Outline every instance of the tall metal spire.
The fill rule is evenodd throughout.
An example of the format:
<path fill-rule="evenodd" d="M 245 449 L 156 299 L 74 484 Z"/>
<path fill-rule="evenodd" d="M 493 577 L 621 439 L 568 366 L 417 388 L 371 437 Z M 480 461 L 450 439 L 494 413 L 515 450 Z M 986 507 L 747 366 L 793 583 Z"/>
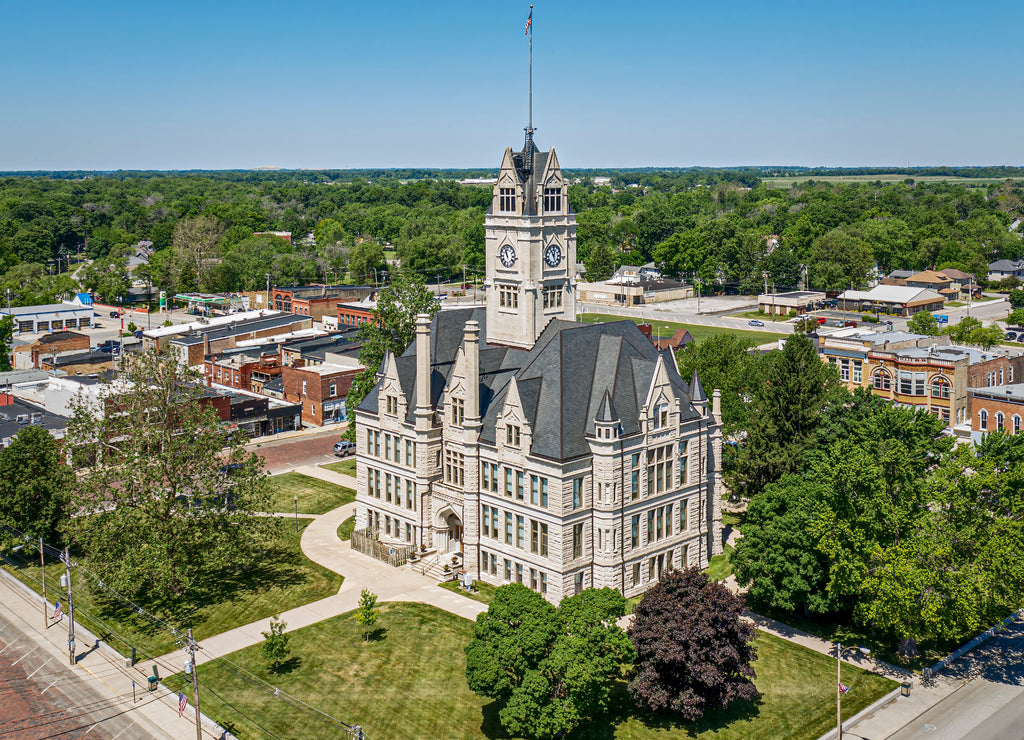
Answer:
<path fill-rule="evenodd" d="M 531 3 L 527 24 L 525 29 L 529 36 L 529 110 L 528 125 L 526 129 L 526 142 L 532 142 L 534 129 L 532 125 L 532 61 L 533 41 L 532 37 L 533 31 L 532 17 L 533 7 Z"/>

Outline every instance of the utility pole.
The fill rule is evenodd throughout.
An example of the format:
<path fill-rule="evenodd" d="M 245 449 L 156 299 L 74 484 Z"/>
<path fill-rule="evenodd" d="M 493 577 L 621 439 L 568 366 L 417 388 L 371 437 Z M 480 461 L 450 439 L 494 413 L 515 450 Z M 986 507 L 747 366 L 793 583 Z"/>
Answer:
<path fill-rule="evenodd" d="M 195 651 L 197 646 L 192 635 L 192 629 L 188 628 L 187 649 L 189 650 L 192 673 L 192 681 L 194 694 L 195 714 L 196 736 L 197 740 L 202 740 L 202 735 L 200 717 L 200 707 L 198 687 L 198 671 L 195 659 Z"/>
<path fill-rule="evenodd" d="M 768 273 L 769 272 L 765 271 L 761 274 L 763 274 L 764 284 L 764 294 L 768 295 Z"/>
<path fill-rule="evenodd" d="M 39 541 L 39 547 L 41 571 L 41 577 L 43 601 L 44 629 L 48 629 L 49 624 L 48 611 L 49 610 L 46 593 L 45 576 L 45 566 L 44 557 L 43 540 L 40 536 Z"/>
<path fill-rule="evenodd" d="M 69 662 L 71 666 L 76 666 L 75 640 L 74 627 L 74 609 L 72 597 L 72 584 L 70 560 L 69 550 L 66 546 L 64 550 L 63 558 L 66 568 L 67 598 Z"/>
<path fill-rule="evenodd" d="M 266 308 L 269 309 L 271 308 L 270 303 L 270 273 L 266 273 Z"/>

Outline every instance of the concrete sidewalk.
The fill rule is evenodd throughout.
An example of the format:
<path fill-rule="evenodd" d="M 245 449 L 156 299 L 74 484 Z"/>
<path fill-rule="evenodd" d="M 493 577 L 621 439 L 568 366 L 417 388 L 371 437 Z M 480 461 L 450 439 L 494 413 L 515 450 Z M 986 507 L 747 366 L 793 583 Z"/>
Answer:
<path fill-rule="evenodd" d="M 179 718 L 175 698 L 162 685 L 158 692 L 148 693 L 146 674 L 152 661 L 131 668 L 124 665 L 125 659 L 108 647 L 100 645 L 96 636 L 80 625 L 75 625 L 77 665 L 69 666 L 67 616 L 43 630 L 43 599 L 14 580 L 10 574 L 4 573 L 0 580 L 0 624 L 9 625 L 0 636 L 0 649 L 11 650 L 7 655 L 13 655 L 22 645 L 35 647 L 25 651 L 23 664 L 37 677 L 46 674 L 47 684 L 42 690 L 48 696 L 58 689 L 67 699 L 62 703 L 83 708 L 82 720 L 89 719 L 97 737 L 153 738 L 157 740 L 171 740 L 195 736 L 194 713 L 191 692 L 188 696 L 189 705 L 183 717 Z M 219 738 L 223 733 L 203 723 L 203 737 Z M 161 675 L 168 675 L 168 667 L 162 666 Z"/>
<path fill-rule="evenodd" d="M 329 482 L 355 490 L 357 485 L 356 478 L 351 476 L 326 469 L 319 466 L 308 465 L 293 468 L 292 471 L 310 477 Z"/>
<path fill-rule="evenodd" d="M 356 504 L 350 503 L 317 517 L 306 527 L 301 540 L 302 551 L 310 560 L 345 577 L 345 581 L 337 594 L 284 612 L 278 616 L 287 626 L 287 631 L 298 629 L 353 610 L 357 607 L 361 592 L 365 588 L 377 594 L 379 602 L 398 601 L 425 603 L 471 620 L 487 608 L 485 604 L 439 587 L 436 581 L 405 568 L 395 568 L 352 550 L 349 542 L 338 540 L 337 531 L 342 522 L 354 514 Z M 269 630 L 270 619 L 266 618 L 200 641 L 202 650 L 197 656 L 197 663 L 203 663 L 263 641 L 262 633 Z M 183 663 L 184 652 L 178 651 L 159 658 L 174 664 Z M 321 471 L 326 475 L 344 477 L 330 471 Z"/>

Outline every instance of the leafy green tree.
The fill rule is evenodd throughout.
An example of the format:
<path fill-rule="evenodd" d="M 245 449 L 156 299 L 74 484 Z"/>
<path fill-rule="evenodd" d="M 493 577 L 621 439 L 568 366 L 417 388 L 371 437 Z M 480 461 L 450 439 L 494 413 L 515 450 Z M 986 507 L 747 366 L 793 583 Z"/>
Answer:
<path fill-rule="evenodd" d="M 378 618 L 378 611 L 376 605 L 378 596 L 366 589 L 362 589 L 360 599 L 357 607 L 355 616 L 357 621 L 364 629 L 364 640 L 369 641 L 370 635 Z"/>
<path fill-rule="evenodd" d="M 948 334 L 955 344 L 964 344 L 979 347 L 983 349 L 988 349 L 1003 341 L 1004 336 L 1002 330 L 995 324 L 985 328 L 980 321 L 973 317 L 968 316 L 963 318 L 956 324 L 947 328 L 944 333 Z"/>
<path fill-rule="evenodd" d="M 825 495 L 820 491 L 821 484 L 795 475 L 787 475 L 777 482 L 769 485 L 750 502 L 742 527 L 743 537 L 739 539 L 731 560 L 738 583 L 748 589 L 747 598 L 755 608 L 775 613 L 824 614 L 835 610 L 841 604 L 828 594 L 829 561 L 817 548 L 817 539 L 814 535 L 817 502 Z"/>
<path fill-rule="evenodd" d="M 908 330 L 914 333 L 932 336 L 938 335 L 940 331 L 937 321 L 932 313 L 926 311 L 919 311 L 912 316 L 908 321 Z"/>
<path fill-rule="evenodd" d="M 753 642 L 755 631 L 752 624 L 742 619 L 743 599 L 721 584 L 709 581 L 706 573 L 697 568 L 669 571 L 636 605 L 629 636 L 636 650 L 634 673 L 628 685 L 630 697 L 650 711 L 670 711 L 690 721 L 699 720 L 708 710 L 723 709 L 736 701 L 755 701 L 760 695 L 754 685 L 756 652 Z"/>
<path fill-rule="evenodd" d="M 352 248 L 349 258 L 349 269 L 354 280 L 373 284 L 375 272 L 387 268 L 387 264 L 382 246 L 377 241 L 370 239 L 358 243 Z"/>
<path fill-rule="evenodd" d="M 345 403 L 350 412 L 359 405 L 376 383 L 376 375 L 387 351 L 398 357 L 404 353 L 415 337 L 416 317 L 421 313 L 433 317 L 440 308 L 433 294 L 428 290 L 417 275 L 399 270 L 392 275 L 391 282 L 378 293 L 376 311 L 377 323 L 364 323 L 361 328 L 363 343 L 359 356 L 360 363 L 367 369 L 355 377 Z M 344 437 L 348 439 L 354 439 L 354 425 L 350 425 Z"/>
<path fill-rule="evenodd" d="M 288 624 L 280 620 L 278 614 L 271 618 L 269 631 L 261 633 L 264 638 L 261 648 L 261 653 L 269 668 L 275 674 L 279 672 L 281 664 L 285 661 L 290 653 L 290 636 L 284 632 Z"/>
<path fill-rule="evenodd" d="M 586 268 L 586 279 L 591 282 L 599 282 L 608 279 L 613 273 L 615 269 L 614 256 L 610 247 L 605 244 L 598 244 L 592 250 L 590 254 L 589 259 L 585 264 Z"/>
<path fill-rule="evenodd" d="M 195 278 L 195 283 L 201 286 L 205 285 L 206 275 L 211 260 L 219 256 L 219 242 L 225 230 L 224 223 L 214 217 L 201 215 L 196 217 L 182 219 L 175 228 L 172 241 L 175 257 L 181 271 Z M 181 283 L 185 283 L 185 278 L 180 278 Z"/>
<path fill-rule="evenodd" d="M 244 449 L 242 436 L 228 434 L 211 407 L 202 403 L 203 381 L 198 374 L 181 366 L 173 356 L 148 350 L 123 363 L 119 379 L 102 387 L 98 398 L 76 397 L 65 440 L 80 470 L 72 489 L 72 507 L 82 514 L 65 522 L 71 541 L 82 547 L 108 584 L 122 593 L 171 597 L 216 584 L 220 573 L 250 565 L 262 553 L 272 522 L 257 513 L 267 511 L 270 493 L 260 457 Z"/>
<path fill-rule="evenodd" d="M 537 593 L 518 583 L 499 588 L 487 611 L 477 616 L 473 640 L 466 648 L 468 685 L 476 693 L 498 702 L 500 723 L 510 734 L 530 738 L 548 738 L 563 735 L 584 724 L 594 721 L 608 711 L 610 690 L 623 665 L 633 659 L 632 645 L 615 622 L 625 613 L 625 599 L 613 589 L 589 590 L 563 600 L 557 609 Z"/>
<path fill-rule="evenodd" d="M 676 353 L 681 376 L 688 381 L 697 373 L 705 388 L 721 389 L 723 422 L 728 432 L 743 427 L 747 418 L 747 400 L 758 379 L 761 356 L 750 352 L 753 343 L 734 334 L 721 334 L 688 344 Z"/>
<path fill-rule="evenodd" d="M 810 447 L 821 418 L 821 413 L 831 395 L 838 387 L 838 379 L 834 369 L 818 357 L 808 336 L 796 333 L 787 340 L 782 350 L 771 353 L 760 361 L 765 364 L 760 374 L 760 381 L 753 389 L 747 437 L 737 456 L 737 465 L 729 483 L 734 495 L 752 496 L 787 473 L 797 472 L 803 463 L 805 453 Z"/>
<path fill-rule="evenodd" d="M 11 357 L 11 350 L 15 320 L 13 316 L 10 315 L 0 318 L 0 372 L 6 372 L 12 370 Z"/>
<path fill-rule="evenodd" d="M 1015 309 L 1010 312 L 1006 318 L 1006 323 L 1008 327 L 1021 327 L 1024 323 L 1024 309 Z"/>
<path fill-rule="evenodd" d="M 812 255 L 814 262 L 814 269 L 810 271 L 811 284 L 820 289 L 831 290 L 843 290 L 852 284 L 856 287 L 864 283 L 872 266 L 873 258 L 870 244 L 849 229 L 839 227 L 815 239 L 812 245 Z"/>
<path fill-rule="evenodd" d="M 1010 304 L 1013 309 L 1019 309 L 1024 308 L 1024 289 L 1016 289 L 1009 292 L 1008 299 Z"/>
<path fill-rule="evenodd" d="M 59 539 L 59 529 L 67 521 L 70 490 L 74 480 L 73 472 L 66 464 L 59 445 L 52 435 L 41 427 L 30 424 L 21 429 L 6 448 L 0 449 L 0 522 L 16 528 L 35 538 L 41 537 L 51 542 Z"/>

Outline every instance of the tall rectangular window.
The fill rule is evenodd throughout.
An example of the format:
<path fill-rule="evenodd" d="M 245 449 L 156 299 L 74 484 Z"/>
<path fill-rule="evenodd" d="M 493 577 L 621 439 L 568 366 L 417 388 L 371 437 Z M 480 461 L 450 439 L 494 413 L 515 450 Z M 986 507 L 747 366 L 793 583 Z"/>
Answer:
<path fill-rule="evenodd" d="M 513 515 L 509 512 L 505 512 L 505 543 L 510 545 L 513 544 Z"/>
<path fill-rule="evenodd" d="M 482 536 L 490 538 L 490 507 L 487 505 L 481 505 L 481 530 Z"/>
<path fill-rule="evenodd" d="M 544 477 L 540 478 L 541 484 L 541 500 L 540 504 L 542 508 L 547 508 L 548 504 L 548 479 Z"/>
<path fill-rule="evenodd" d="M 540 497 L 539 486 L 539 478 L 535 475 L 530 475 L 531 485 L 531 504 L 539 506 Z"/>
<path fill-rule="evenodd" d="M 390 415 L 397 415 L 398 411 L 398 400 L 396 396 L 390 395 L 386 397 L 386 413 Z"/>
<path fill-rule="evenodd" d="M 688 442 L 682 440 L 679 444 L 679 486 L 685 486 L 688 481 Z"/>
<path fill-rule="evenodd" d="M 513 470 L 507 467 L 504 469 L 505 477 L 505 495 L 510 498 L 512 497 L 513 483 Z"/>
<path fill-rule="evenodd" d="M 577 558 L 582 557 L 584 550 L 584 527 L 583 523 L 573 524 L 572 535 L 572 546 L 573 558 Z"/>
<path fill-rule="evenodd" d="M 516 195 L 515 188 L 499 188 L 499 211 L 506 212 L 516 212 Z"/>
<path fill-rule="evenodd" d="M 516 515 L 516 547 L 522 549 L 526 549 L 525 519 L 522 515 Z"/>
<path fill-rule="evenodd" d="M 631 548 L 636 548 L 639 546 L 640 538 L 640 515 L 636 514 L 631 517 Z"/>
<path fill-rule="evenodd" d="M 464 403 L 463 399 L 453 398 L 451 401 L 451 424 L 457 426 L 462 426 L 464 422 Z"/>
<path fill-rule="evenodd" d="M 409 467 L 413 467 L 415 462 L 414 457 L 414 443 L 410 440 L 405 440 L 405 464 Z"/>
<path fill-rule="evenodd" d="M 501 285 L 498 287 L 499 301 L 500 308 L 508 308 L 513 309 L 518 308 L 518 288 L 515 286 Z"/>
<path fill-rule="evenodd" d="M 482 490 L 491 491 L 492 487 L 490 475 L 490 464 L 484 461 L 481 466 L 481 486 Z"/>
<path fill-rule="evenodd" d="M 648 496 L 661 493 L 672 488 L 672 445 L 664 445 L 653 449 L 648 450 Z"/>
<path fill-rule="evenodd" d="M 520 426 L 508 424 L 506 427 L 506 441 L 509 446 L 516 447 L 520 447 L 520 439 L 521 431 Z"/>
<path fill-rule="evenodd" d="M 511 581 L 511 561 L 507 559 L 504 559 L 504 581 Z"/>
<path fill-rule="evenodd" d="M 631 498 L 636 500 L 639 496 L 640 486 L 640 463 L 641 455 L 638 453 L 632 455 L 631 464 Z"/>
<path fill-rule="evenodd" d="M 521 471 L 517 471 L 516 476 L 516 498 L 521 501 L 525 500 L 524 487 L 524 473 Z"/>
<path fill-rule="evenodd" d="M 456 452 L 449 450 L 445 450 L 445 481 L 450 484 L 461 488 L 464 484 L 464 457 L 463 453 Z"/>
<path fill-rule="evenodd" d="M 556 213 L 561 212 L 561 188 L 544 188 L 543 202 L 544 212 L 549 213 Z"/>
<path fill-rule="evenodd" d="M 581 508 L 583 504 L 583 478 L 577 478 L 572 480 L 572 505 L 573 509 Z"/>
<path fill-rule="evenodd" d="M 530 525 L 531 532 L 530 539 L 530 549 L 531 553 L 537 554 L 539 550 L 540 523 L 535 520 L 531 520 Z"/>

